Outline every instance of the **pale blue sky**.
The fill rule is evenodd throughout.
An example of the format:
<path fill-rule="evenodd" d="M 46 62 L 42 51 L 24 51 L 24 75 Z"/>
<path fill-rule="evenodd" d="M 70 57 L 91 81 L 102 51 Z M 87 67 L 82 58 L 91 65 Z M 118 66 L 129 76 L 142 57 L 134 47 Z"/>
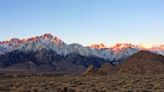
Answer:
<path fill-rule="evenodd" d="M 104 43 L 108 45 L 114 44 L 120 42 L 129 42 L 135 44 L 145 43 L 150 44 L 164 44 L 164 0 L 0 0 L 0 41 L 14 37 L 23 38 L 40 35 L 46 33 L 51 33 L 65 41 L 67 43 L 80 43 L 84 45 L 89 45 L 93 43 Z"/>

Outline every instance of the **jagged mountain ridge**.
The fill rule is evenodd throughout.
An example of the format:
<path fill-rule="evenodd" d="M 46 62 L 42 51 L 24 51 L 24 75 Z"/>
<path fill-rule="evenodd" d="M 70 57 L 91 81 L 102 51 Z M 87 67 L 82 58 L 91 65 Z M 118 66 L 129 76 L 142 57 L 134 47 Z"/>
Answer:
<path fill-rule="evenodd" d="M 157 46 L 147 49 L 139 46 L 126 43 L 124 44 L 116 44 L 115 46 L 109 47 L 106 46 L 102 44 L 96 44 L 89 46 L 85 47 L 79 44 L 67 44 L 63 41 L 57 37 L 54 36 L 48 33 L 43 35 L 30 38 L 26 39 L 24 39 L 12 38 L 11 40 L 7 41 L 0 42 L 0 55 L 11 52 L 15 50 L 17 50 L 23 52 L 33 51 L 33 52 L 42 50 L 43 49 L 51 50 L 55 52 L 57 54 L 61 56 L 65 56 L 71 54 L 77 54 L 88 57 L 93 56 L 107 60 L 112 62 L 115 61 L 120 61 L 134 54 L 143 49 L 149 51 L 159 54 L 164 55 L 164 47 L 163 45 Z"/>
<path fill-rule="evenodd" d="M 89 47 L 85 47 L 79 44 L 67 44 L 65 43 L 61 40 L 56 37 L 55 37 L 50 34 L 44 34 L 44 35 L 31 38 L 27 39 L 20 40 L 15 38 L 10 40 L 11 41 L 7 41 L 1 42 L 0 41 L 1 49 L 6 50 L 0 53 L 3 54 L 7 52 L 11 52 L 15 50 L 24 51 L 22 52 L 33 51 L 38 51 L 44 49 L 51 50 L 55 51 L 58 55 L 65 56 L 72 53 L 80 54 L 80 55 L 89 57 L 90 56 L 95 56 L 100 58 L 107 59 L 110 61 L 113 61 L 112 54 L 112 52 L 110 50 L 90 48 Z"/>

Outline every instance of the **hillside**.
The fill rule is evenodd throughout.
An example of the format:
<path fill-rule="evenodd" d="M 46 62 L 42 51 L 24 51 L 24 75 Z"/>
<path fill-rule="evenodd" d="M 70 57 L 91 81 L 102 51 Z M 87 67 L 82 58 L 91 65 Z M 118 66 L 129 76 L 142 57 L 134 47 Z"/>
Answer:
<path fill-rule="evenodd" d="M 149 74 L 164 73 L 164 56 L 158 55 L 154 53 L 146 51 L 141 51 L 137 53 L 126 59 L 119 67 L 118 73 L 122 73 L 135 74 Z"/>

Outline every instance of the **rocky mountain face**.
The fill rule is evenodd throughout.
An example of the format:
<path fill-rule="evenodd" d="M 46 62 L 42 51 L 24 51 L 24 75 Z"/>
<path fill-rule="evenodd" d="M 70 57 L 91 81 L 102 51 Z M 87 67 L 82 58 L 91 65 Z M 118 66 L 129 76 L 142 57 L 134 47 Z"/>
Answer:
<path fill-rule="evenodd" d="M 104 63 L 110 63 L 116 65 L 127 59 L 129 57 L 142 50 L 144 50 L 152 52 L 157 54 L 164 55 L 164 47 L 163 45 L 157 46 L 150 48 L 149 49 L 134 45 L 130 44 L 116 44 L 115 46 L 109 47 L 106 46 L 102 44 L 96 44 L 89 46 L 85 47 L 79 44 L 68 44 L 63 41 L 57 37 L 54 36 L 50 34 L 44 34 L 44 35 L 33 37 L 26 39 L 20 39 L 14 38 L 8 41 L 6 41 L 0 42 L 0 66 L 1 70 L 5 69 L 14 70 L 20 70 L 36 72 L 53 72 L 68 73 L 73 71 L 74 72 L 81 72 L 85 70 L 88 66 L 93 65 L 97 68 L 101 67 Z"/>

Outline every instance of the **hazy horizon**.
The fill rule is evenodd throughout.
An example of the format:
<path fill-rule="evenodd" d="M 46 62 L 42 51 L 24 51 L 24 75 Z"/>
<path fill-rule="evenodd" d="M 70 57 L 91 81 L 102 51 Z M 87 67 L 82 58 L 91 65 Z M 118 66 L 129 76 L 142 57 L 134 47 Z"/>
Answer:
<path fill-rule="evenodd" d="M 163 7 L 164 1 L 162 0 L 47 0 L 49 1 L 43 0 L 0 0 L 0 26 L 1 24 L 0 31 L 0 41 L 7 40 L 11 38 L 27 38 L 41 35 L 46 33 L 50 33 L 53 35 L 58 37 L 67 43 L 79 43 L 85 46 L 90 44 L 103 43 L 108 46 L 118 43 L 146 44 L 150 44 L 155 45 L 164 44 L 164 38 L 163 40 L 164 30 L 164 5 Z"/>

